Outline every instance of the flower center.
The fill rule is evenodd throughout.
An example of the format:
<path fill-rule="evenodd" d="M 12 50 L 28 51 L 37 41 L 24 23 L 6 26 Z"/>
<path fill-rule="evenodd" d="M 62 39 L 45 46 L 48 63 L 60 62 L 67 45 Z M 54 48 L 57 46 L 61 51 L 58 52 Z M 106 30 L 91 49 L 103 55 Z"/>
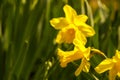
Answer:
<path fill-rule="evenodd" d="M 66 38 L 65 42 L 70 43 L 72 43 L 74 38 L 75 38 L 75 30 L 73 29 L 69 29 L 65 32 L 67 33 L 64 35 L 65 40 Z"/>

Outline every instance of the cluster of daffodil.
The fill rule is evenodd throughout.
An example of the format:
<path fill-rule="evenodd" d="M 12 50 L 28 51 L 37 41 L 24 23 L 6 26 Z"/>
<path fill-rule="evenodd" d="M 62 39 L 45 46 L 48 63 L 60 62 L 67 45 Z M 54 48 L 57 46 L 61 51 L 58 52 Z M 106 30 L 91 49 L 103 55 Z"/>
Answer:
<path fill-rule="evenodd" d="M 96 49 L 92 49 L 91 47 L 85 47 L 85 46 L 87 42 L 87 37 L 90 37 L 94 35 L 95 33 L 94 29 L 90 26 L 86 24 L 86 22 L 88 18 L 87 16 L 82 14 L 83 15 L 77 15 L 76 11 L 71 7 L 69 5 L 65 5 L 63 8 L 63 9 L 65 13 L 65 17 L 55 18 L 54 17 L 51 21 L 50 19 L 50 23 L 55 29 L 59 30 L 58 34 L 55 41 L 59 44 L 64 43 L 72 44 L 74 45 L 74 49 L 70 51 L 63 51 L 62 49 L 58 48 L 57 54 L 58 54 L 60 61 L 61 68 L 62 67 L 66 67 L 68 63 L 81 59 L 81 61 L 80 65 L 75 72 L 75 75 L 77 76 L 82 72 L 80 71 L 89 72 L 90 64 L 89 60 L 92 55 L 91 54 L 91 50 L 93 53 L 97 53 L 101 54 L 106 57 L 101 51 Z M 98 73 L 101 73 L 107 70 L 110 70 L 110 76 L 113 76 L 109 78 L 113 78 L 116 74 L 120 75 L 120 65 L 119 67 L 120 59 L 120 52 L 118 51 L 116 51 L 116 53 L 115 57 L 112 58 L 114 59 L 108 59 L 108 58 L 99 64 L 95 69 Z M 115 67 L 116 71 L 112 69 L 114 69 Z"/>

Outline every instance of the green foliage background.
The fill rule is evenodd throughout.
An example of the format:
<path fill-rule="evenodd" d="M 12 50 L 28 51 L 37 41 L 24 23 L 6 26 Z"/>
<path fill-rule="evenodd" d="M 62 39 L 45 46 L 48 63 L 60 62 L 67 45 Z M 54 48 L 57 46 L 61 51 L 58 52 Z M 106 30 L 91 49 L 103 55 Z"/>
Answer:
<path fill-rule="evenodd" d="M 60 67 L 58 58 L 56 52 L 57 44 L 54 44 L 54 40 L 56 36 L 58 31 L 57 31 L 53 28 L 51 26 L 49 22 L 52 18 L 64 16 L 63 7 L 66 3 L 70 5 L 76 10 L 78 14 L 86 14 L 89 18 L 87 22 L 89 25 L 93 26 L 96 32 L 95 36 L 88 38 L 88 41 L 86 46 L 91 46 L 100 50 L 104 52 L 108 57 L 112 57 L 114 54 L 116 49 L 120 50 L 120 6 L 117 4 L 120 4 L 120 0 L 108 0 L 101 2 L 103 1 L 97 0 L 44 0 L 0 0 L 0 80 L 98 80 L 96 79 L 103 80 L 108 80 L 107 72 L 106 72 L 102 74 L 98 74 L 94 71 L 94 67 L 100 63 L 104 58 L 104 57 L 97 55 L 93 56 L 91 59 L 91 66 L 90 71 L 91 72 L 87 73 L 82 72 L 78 77 L 75 77 L 74 72 L 77 68 L 74 64 L 70 63 L 66 68 L 62 68 Z M 119 80 L 120 78 L 115 78 Z"/>

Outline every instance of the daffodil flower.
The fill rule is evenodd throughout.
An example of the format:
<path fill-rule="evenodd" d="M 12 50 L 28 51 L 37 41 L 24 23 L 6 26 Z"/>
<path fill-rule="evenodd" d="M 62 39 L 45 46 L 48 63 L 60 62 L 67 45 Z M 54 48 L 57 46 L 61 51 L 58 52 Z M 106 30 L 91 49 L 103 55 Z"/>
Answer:
<path fill-rule="evenodd" d="M 83 71 L 88 72 L 90 67 L 90 62 L 89 64 L 90 57 L 90 53 L 91 49 L 90 47 L 86 48 L 85 45 L 87 41 L 86 37 L 89 37 L 94 35 L 95 33 L 94 29 L 90 26 L 86 24 L 86 22 L 88 18 L 86 15 L 77 15 L 76 11 L 71 7 L 69 5 L 65 5 L 63 8 L 63 9 L 65 13 L 65 17 L 55 18 L 54 17 L 51 21 L 50 19 L 50 23 L 55 29 L 59 30 L 58 34 L 56 38 L 55 42 L 60 44 L 63 43 L 73 43 L 75 47 L 74 46 L 74 50 L 70 51 L 64 51 L 58 48 L 58 54 L 60 62 L 61 67 L 66 67 L 68 63 L 78 60 L 82 59 L 81 60 L 81 63 L 77 70 L 75 71 L 75 75 L 78 76 L 82 70 Z"/>
<path fill-rule="evenodd" d="M 87 50 L 83 51 L 85 52 L 79 51 L 81 50 L 77 47 L 75 47 L 73 51 L 63 51 L 60 49 L 58 49 L 58 55 L 60 59 L 60 63 L 61 67 L 66 67 L 68 63 L 78 60 L 82 59 L 81 63 L 77 70 L 75 71 L 75 75 L 78 76 L 81 72 L 82 71 L 88 72 L 90 67 L 90 63 L 87 61 L 89 61 L 90 51 L 90 47 L 85 49 Z"/>
<path fill-rule="evenodd" d="M 112 59 L 108 58 L 104 60 L 95 68 L 96 72 L 101 73 L 105 72 L 105 71 L 109 70 L 109 80 L 115 80 L 116 75 L 118 75 L 120 78 L 120 51 L 116 50 L 116 52 L 115 56 L 112 57 Z"/>
<path fill-rule="evenodd" d="M 77 44 L 76 41 L 76 40 L 79 41 L 76 39 L 79 39 L 83 45 L 86 43 L 86 37 L 89 37 L 94 35 L 95 33 L 94 29 L 90 26 L 85 23 L 86 22 L 88 17 L 85 15 L 77 15 L 76 11 L 71 7 L 69 5 L 65 5 L 63 8 L 63 9 L 65 13 L 65 17 L 55 18 L 54 17 L 51 21 L 50 19 L 50 24 L 56 29 L 60 30 L 57 36 L 56 41 L 58 43 L 64 43 L 62 42 L 68 43 L 72 43 Z"/>

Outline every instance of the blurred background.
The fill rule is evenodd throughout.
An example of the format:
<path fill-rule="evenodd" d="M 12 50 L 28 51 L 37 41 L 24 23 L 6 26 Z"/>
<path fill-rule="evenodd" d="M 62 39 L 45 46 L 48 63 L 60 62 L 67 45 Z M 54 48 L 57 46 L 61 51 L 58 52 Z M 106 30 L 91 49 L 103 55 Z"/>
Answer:
<path fill-rule="evenodd" d="M 108 80 L 108 72 L 106 72 L 100 75 L 94 71 L 94 67 L 98 65 L 104 58 L 104 57 L 98 55 L 94 55 L 90 60 L 91 64 L 90 72 L 88 73 L 83 72 L 77 77 L 75 77 L 74 72 L 77 68 L 78 67 L 71 63 L 65 68 L 61 68 L 59 64 L 59 60 L 56 51 L 58 45 L 53 43 L 56 36 L 58 31 L 53 28 L 50 24 L 49 21 L 53 18 L 64 16 L 63 7 L 65 4 L 69 4 L 71 6 L 76 10 L 78 14 L 85 14 L 87 15 L 89 19 L 88 18 L 87 24 L 92 25 L 95 30 L 96 34 L 93 37 L 89 38 L 86 46 L 90 46 L 100 50 L 105 53 L 107 57 L 112 57 L 114 54 L 116 49 L 120 50 L 120 0 L 0 0 L 0 80 Z M 120 80 L 117 76 L 116 80 Z M 68 48 L 68 45 L 64 47 Z"/>

